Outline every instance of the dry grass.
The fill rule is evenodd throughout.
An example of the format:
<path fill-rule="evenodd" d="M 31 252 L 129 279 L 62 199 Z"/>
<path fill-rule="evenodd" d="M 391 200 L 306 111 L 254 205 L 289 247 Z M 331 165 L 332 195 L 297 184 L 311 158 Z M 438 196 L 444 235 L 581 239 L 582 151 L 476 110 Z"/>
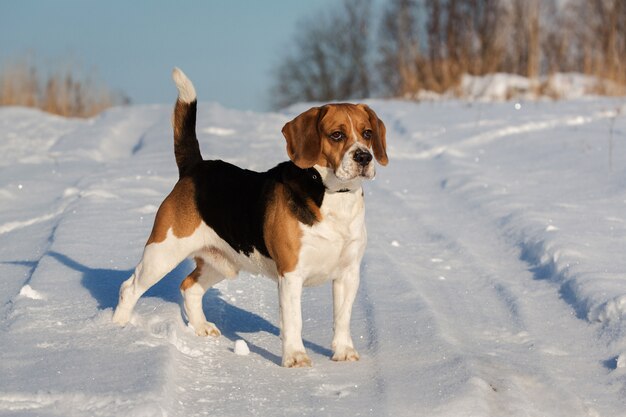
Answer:
<path fill-rule="evenodd" d="M 441 93 L 455 89 L 464 74 L 480 76 L 500 72 L 521 75 L 537 81 L 538 92 L 550 86 L 542 86 L 538 79 L 552 74 L 575 72 L 595 77 L 599 80 L 597 87 L 589 92 L 606 95 L 626 95 L 626 0 L 391 0 L 385 6 L 379 42 L 380 61 L 377 67 L 383 95 L 413 97 L 423 90 Z"/>
<path fill-rule="evenodd" d="M 109 107 L 122 104 L 128 104 L 129 100 L 121 94 L 117 94 L 70 70 L 57 71 L 45 77 L 41 77 L 35 66 L 24 61 L 11 64 L 3 68 L 0 72 L 0 106 L 23 106 L 37 108 L 50 113 L 67 117 L 90 117 L 98 114 Z"/>

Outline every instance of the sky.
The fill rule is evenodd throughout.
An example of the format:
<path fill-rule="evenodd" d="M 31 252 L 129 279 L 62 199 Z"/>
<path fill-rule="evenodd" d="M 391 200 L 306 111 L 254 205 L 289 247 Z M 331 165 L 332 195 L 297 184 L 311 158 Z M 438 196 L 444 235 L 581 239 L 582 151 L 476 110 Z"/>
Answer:
<path fill-rule="evenodd" d="M 110 0 L 102 1 L 82 0 L 0 0 L 0 71 L 12 62 L 25 60 L 35 64 L 39 70 L 77 68 L 77 73 L 88 74 L 99 83 L 128 96 L 134 104 L 169 103 L 175 98 L 175 90 L 170 77 L 172 67 L 180 67 L 194 82 L 200 101 L 213 101 L 235 109 L 260 111 L 269 110 L 269 88 L 272 78 L 272 70 L 280 60 L 303 19 L 337 2 L 330 0 L 222 0 L 149 1 L 143 0 Z"/>

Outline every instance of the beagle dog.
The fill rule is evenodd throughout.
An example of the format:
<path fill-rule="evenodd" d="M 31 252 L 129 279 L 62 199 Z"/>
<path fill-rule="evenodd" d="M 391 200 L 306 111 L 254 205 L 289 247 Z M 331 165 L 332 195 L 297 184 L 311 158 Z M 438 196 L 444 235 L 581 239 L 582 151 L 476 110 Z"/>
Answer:
<path fill-rule="evenodd" d="M 362 181 L 375 176 L 374 157 L 382 166 L 387 164 L 385 125 L 368 106 L 361 104 L 330 104 L 309 109 L 286 124 L 282 130 L 290 159 L 265 172 L 256 172 L 240 168 L 220 160 L 202 161 L 195 129 L 197 102 L 194 86 L 181 70 L 175 68 L 172 75 L 179 92 L 173 115 L 175 156 L 179 172 L 179 180 L 159 208 L 141 260 L 131 277 L 121 285 L 118 303 L 112 320 L 121 325 L 126 324 L 139 297 L 186 258 L 193 257 L 197 266 L 182 282 L 180 287 L 184 300 L 184 309 L 190 325 L 199 336 L 219 336 L 220 332 L 214 324 L 207 321 L 202 308 L 202 297 L 208 289 L 227 277 L 234 277 L 242 270 L 271 277 L 278 282 L 283 367 L 309 367 L 311 363 L 302 341 L 301 295 L 303 286 L 310 286 L 332 281 L 334 314 L 333 361 L 355 361 L 359 359 L 350 334 L 350 317 L 359 282 L 359 270 L 366 243 Z"/>

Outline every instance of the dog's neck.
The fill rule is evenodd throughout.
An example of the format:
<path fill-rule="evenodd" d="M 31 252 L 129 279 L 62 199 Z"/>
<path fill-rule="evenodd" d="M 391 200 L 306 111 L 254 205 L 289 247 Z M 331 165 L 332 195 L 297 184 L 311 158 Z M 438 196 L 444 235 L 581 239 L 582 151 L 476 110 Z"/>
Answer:
<path fill-rule="evenodd" d="M 327 192 L 334 193 L 344 193 L 355 192 L 361 189 L 362 183 L 362 177 L 357 177 L 348 181 L 342 181 L 336 176 L 332 169 L 318 165 L 313 166 L 320 174 L 323 183 L 326 188 Z"/>

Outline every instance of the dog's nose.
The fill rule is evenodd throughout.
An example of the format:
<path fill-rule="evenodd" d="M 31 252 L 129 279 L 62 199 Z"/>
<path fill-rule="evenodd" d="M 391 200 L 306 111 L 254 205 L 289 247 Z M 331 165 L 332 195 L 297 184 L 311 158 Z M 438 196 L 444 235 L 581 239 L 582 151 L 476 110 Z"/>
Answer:
<path fill-rule="evenodd" d="M 357 149 L 354 153 L 353 158 L 359 165 L 364 166 L 368 165 L 371 161 L 372 159 L 372 155 L 369 151 L 360 149 Z"/>

